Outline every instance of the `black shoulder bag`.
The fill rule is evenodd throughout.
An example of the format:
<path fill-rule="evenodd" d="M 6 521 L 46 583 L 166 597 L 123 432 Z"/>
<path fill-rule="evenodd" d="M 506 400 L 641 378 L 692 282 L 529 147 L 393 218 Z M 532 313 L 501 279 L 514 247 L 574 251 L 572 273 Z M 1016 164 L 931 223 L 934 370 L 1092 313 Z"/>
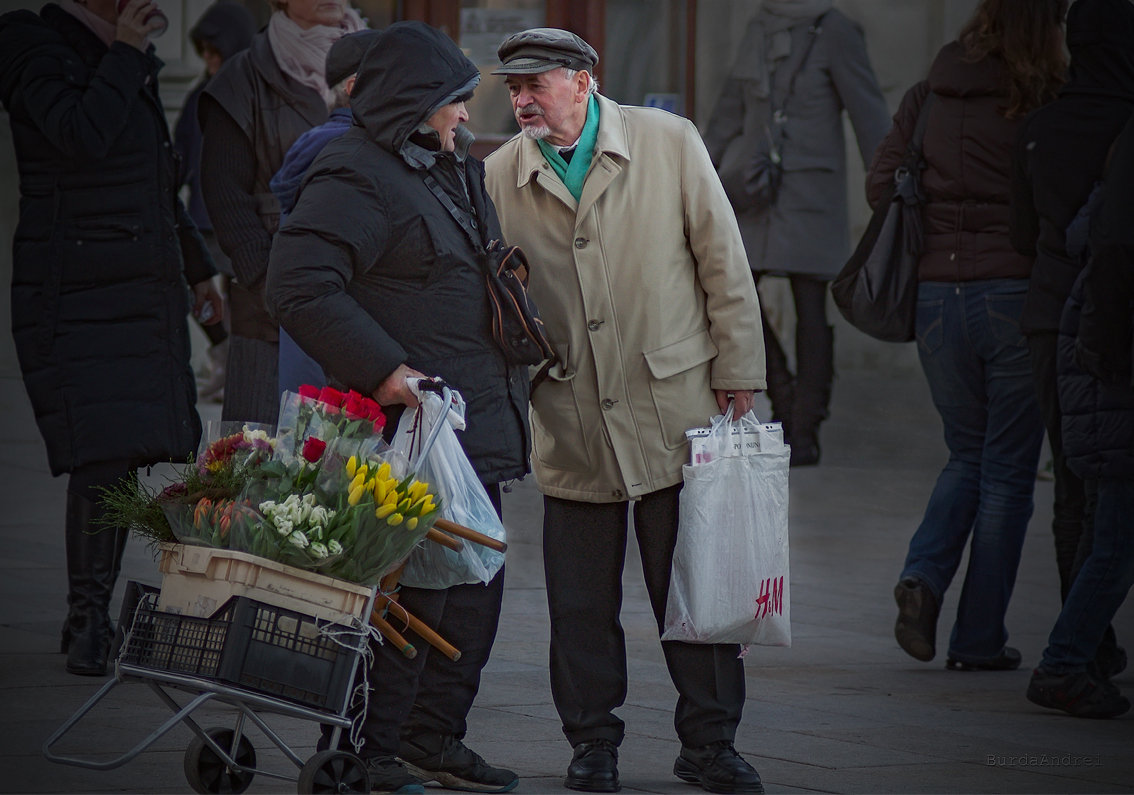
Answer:
<path fill-rule="evenodd" d="M 509 363 L 516 365 L 533 365 L 556 358 L 535 304 L 527 293 L 530 265 L 522 250 L 517 246 L 507 246 L 496 240 L 485 242 L 466 214 L 461 211 L 432 175 L 425 171 L 423 178 L 428 188 L 450 213 L 478 250 L 484 269 L 489 302 L 493 313 L 492 331 L 494 339 Z"/>
<path fill-rule="evenodd" d="M 831 292 L 836 305 L 848 322 L 859 330 L 879 340 L 891 342 L 907 342 L 914 339 L 918 288 L 918 266 L 923 243 L 922 212 L 925 199 L 921 186 L 921 172 L 925 166 L 922 149 L 926 124 L 934 96 L 930 91 L 922 105 L 904 163 L 895 172 L 893 185 L 877 207 L 855 251 L 831 284 Z"/>
<path fill-rule="evenodd" d="M 735 211 L 764 210 L 775 204 L 782 183 L 783 173 L 782 157 L 787 119 L 787 105 L 794 91 L 796 79 L 808 61 L 816 40 L 821 32 L 821 23 L 826 14 L 818 16 L 809 29 L 807 46 L 801 59 L 790 76 L 786 93 L 778 108 L 774 101 L 774 75 L 769 77 L 769 121 L 765 126 L 764 139 L 751 155 L 739 148 L 733 156 L 748 157 L 747 162 L 739 166 L 723 162 L 719 171 L 727 195 Z M 734 153 L 726 152 L 726 158 Z"/>

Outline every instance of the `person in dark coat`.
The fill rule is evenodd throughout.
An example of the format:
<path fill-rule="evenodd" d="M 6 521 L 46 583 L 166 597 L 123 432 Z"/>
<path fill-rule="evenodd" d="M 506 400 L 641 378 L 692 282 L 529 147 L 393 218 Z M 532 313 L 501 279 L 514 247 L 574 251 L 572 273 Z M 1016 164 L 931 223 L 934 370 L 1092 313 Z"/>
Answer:
<path fill-rule="evenodd" d="M 20 215 L 13 241 L 12 328 L 21 369 L 53 475 L 69 473 L 65 518 L 69 608 L 62 639 L 69 673 L 104 676 L 110 640 L 109 606 L 127 534 L 125 528 L 101 529 L 100 489 L 134 476 L 136 467 L 185 458 L 196 449 L 200 435 L 186 315 L 208 305 L 218 321 L 222 304 L 209 279 L 215 272 L 205 245 L 177 195 L 176 168 L 156 78 L 160 65 L 147 38 L 163 21 L 145 18 L 157 8 L 146 0 L 131 0 L 120 13 L 114 0 L 89 0 L 83 5 L 67 0 L 60 5 L 47 4 L 39 14 L 20 10 L 0 17 L 0 95 L 11 125 L 20 179 Z"/>
<path fill-rule="evenodd" d="M 1016 151 L 1012 190 L 1011 241 L 1019 253 L 1035 257 L 1020 325 L 1027 338 L 1036 388 L 1052 454 L 1055 499 L 1052 522 L 1061 598 L 1065 599 L 1073 581 L 1076 560 L 1089 520 L 1087 490 L 1083 481 L 1068 468 L 1064 455 L 1056 373 L 1057 338 L 1062 310 L 1082 265 L 1068 253 L 1065 230 L 1102 175 L 1104 162 L 1114 140 L 1134 110 L 1134 5 L 1128 0 L 1079 0 L 1068 9 L 1066 41 L 1071 55 L 1070 78 L 1055 101 L 1034 112 L 1022 123 Z M 1125 667 L 1125 653 L 1117 645 L 1113 629 L 1109 627 L 1099 651 L 1098 666 L 1107 678 Z"/>
<path fill-rule="evenodd" d="M 491 336 L 491 316 L 484 274 L 486 241 L 501 238 L 499 222 L 484 185 L 483 165 L 467 153 L 472 136 L 461 124 L 468 119 L 464 104 L 479 81 L 479 71 L 444 34 L 420 22 L 401 22 L 386 28 L 372 43 L 360 67 L 351 102 L 356 125 L 326 146 L 307 172 L 295 206 L 278 233 L 271 252 L 266 295 L 283 328 L 334 378 L 386 406 L 392 428 L 402 408 L 418 403 L 406 380 L 424 374 L 441 377 L 467 399 L 467 428 L 460 436 L 462 447 L 499 512 L 501 482 L 527 474 L 530 433 L 527 423 L 528 381 L 526 367 L 509 365 Z M 513 772 L 491 767 L 462 743 L 471 706 L 496 633 L 503 585 L 503 570 L 488 584 L 462 585 L 436 591 L 402 585 L 399 601 L 463 652 L 458 663 L 427 649 L 410 661 L 389 643 L 377 647 L 362 751 L 378 789 L 403 791 L 428 778 L 459 789 L 505 792 L 519 781 Z M 483 240 L 466 233 L 450 210 L 481 231 Z M 429 178 L 454 207 L 448 209 L 427 183 Z"/>
<path fill-rule="evenodd" d="M 1008 231 L 1011 162 L 1020 123 L 1027 113 L 1053 98 L 1065 76 L 1061 23 L 1067 5 L 1059 0 L 981 0 L 958 39 L 940 50 L 926 80 L 907 91 L 895 116 L 893 128 L 878 149 L 868 177 L 868 200 L 876 206 L 902 163 L 926 97 L 933 92 L 924 133 L 922 187 L 926 196 L 915 327 L 919 359 L 942 423 L 950 458 L 939 476 L 921 522 L 911 540 L 895 594 L 899 610 L 894 633 L 901 648 L 916 659 L 928 661 L 935 657 L 937 620 L 942 600 L 969 546 L 968 565 L 948 648 L 947 667 L 956 671 L 1012 670 L 1021 664 L 1020 651 L 1006 645 L 1008 633 L 1004 622 L 1033 505 L 1033 491 L 1043 428 L 1027 347 L 1019 325 L 1033 259 L 1013 250 Z"/>
<path fill-rule="evenodd" d="M 1130 702 L 1094 663 L 1109 625 L 1134 584 L 1134 401 L 1134 233 L 1130 221 L 1134 208 L 1134 119 L 1120 135 L 1105 180 L 1100 208 L 1092 218 L 1090 240 L 1093 257 L 1075 284 L 1063 314 L 1058 350 L 1058 387 L 1063 416 L 1063 442 L 1068 465 L 1078 476 L 1097 485 L 1091 550 L 1072 583 L 1025 695 L 1031 702 L 1081 717 L 1115 717 L 1130 710 Z"/>
<path fill-rule="evenodd" d="M 796 317 L 794 374 L 766 313 L 762 316 L 767 361 L 768 389 L 774 419 L 782 422 L 794 466 L 818 464 L 820 456 L 818 428 L 828 414 L 834 370 L 834 335 L 827 319 L 827 286 L 850 254 L 843 112 L 849 117 L 863 164 L 867 164 L 889 128 L 889 111 L 873 71 L 861 28 L 826 0 L 764 0 L 745 33 L 739 52 L 707 127 L 703 138 L 733 202 L 753 275 L 789 276 Z M 733 189 L 758 153 L 767 151 L 769 141 L 775 142 L 783 163 L 783 181 L 776 201 L 769 207 L 752 207 Z"/>
<path fill-rule="evenodd" d="M 278 325 L 264 304 L 264 283 L 272 237 L 278 225 L 279 206 L 268 185 L 290 147 L 303 132 L 326 121 L 331 94 L 324 79 L 325 59 L 330 46 L 344 35 L 364 29 L 366 24 L 346 0 L 273 0 L 276 8 L 265 29 L 255 36 L 250 47 L 229 59 L 209 82 L 199 101 L 199 116 L 203 137 L 201 177 L 203 193 L 219 244 L 230 259 L 235 276 L 229 285 L 230 332 L 222 419 L 274 424 L 278 418 Z"/>
<path fill-rule="evenodd" d="M 270 187 L 279 202 L 281 224 L 294 207 L 300 186 L 308 168 L 327 143 L 345 133 L 353 124 L 353 114 L 350 107 L 350 97 L 355 81 L 358 67 L 370 44 L 379 31 L 365 30 L 342 37 L 331 46 L 326 59 L 325 76 L 333 97 L 326 122 L 303 133 L 289 149 L 279 170 L 270 180 Z M 318 363 L 304 352 L 285 330 L 279 329 L 279 389 L 281 396 L 286 391 L 297 392 L 299 386 L 306 384 L 320 386 L 326 385 L 326 377 Z"/>
<path fill-rule="evenodd" d="M 197 111 L 199 99 L 209 80 L 226 60 L 248 47 L 256 31 L 255 21 L 247 8 L 231 0 L 219 0 L 206 10 L 190 31 L 190 39 L 197 53 L 205 61 L 205 73 L 186 97 L 174 129 L 174 147 L 181 160 L 180 182 L 188 187 L 187 209 L 209 247 L 214 260 L 223 277 L 232 277 L 231 263 L 217 244 L 201 191 L 201 154 L 202 138 Z M 198 384 L 199 398 L 220 402 L 223 398 L 224 376 L 227 353 L 227 330 L 223 322 L 201 326 L 211 346 L 206 351 L 205 366 Z"/>

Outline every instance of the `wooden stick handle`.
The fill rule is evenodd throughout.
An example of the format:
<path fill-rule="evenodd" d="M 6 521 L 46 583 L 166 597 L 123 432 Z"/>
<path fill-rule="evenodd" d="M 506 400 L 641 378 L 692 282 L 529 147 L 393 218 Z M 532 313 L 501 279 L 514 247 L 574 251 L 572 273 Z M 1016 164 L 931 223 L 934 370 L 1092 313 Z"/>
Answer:
<path fill-rule="evenodd" d="M 463 548 L 461 541 L 443 533 L 434 528 L 430 528 L 427 532 L 426 537 L 429 540 L 455 551 L 461 551 Z"/>
<path fill-rule="evenodd" d="M 486 546 L 493 550 L 503 553 L 508 548 L 506 543 L 492 538 L 484 534 L 459 524 L 440 518 L 435 521 L 434 525 L 437 529 L 442 530 L 463 539 Z"/>
<path fill-rule="evenodd" d="M 410 630 L 414 631 L 424 640 L 439 651 L 455 662 L 461 658 L 461 652 L 445 640 L 435 631 L 419 619 L 414 616 L 387 594 L 379 593 L 377 597 L 381 607 L 388 608 L 391 604 L 396 605 L 392 614 L 400 618 L 404 618 Z"/>
<path fill-rule="evenodd" d="M 396 569 L 383 577 L 380 582 L 380 592 L 391 592 L 395 590 L 407 564 L 408 558 L 407 561 L 403 561 Z"/>
<path fill-rule="evenodd" d="M 371 614 L 370 623 L 377 628 L 384 638 L 393 644 L 408 658 L 412 659 L 417 656 L 417 649 L 411 644 L 387 621 L 376 610 Z"/>

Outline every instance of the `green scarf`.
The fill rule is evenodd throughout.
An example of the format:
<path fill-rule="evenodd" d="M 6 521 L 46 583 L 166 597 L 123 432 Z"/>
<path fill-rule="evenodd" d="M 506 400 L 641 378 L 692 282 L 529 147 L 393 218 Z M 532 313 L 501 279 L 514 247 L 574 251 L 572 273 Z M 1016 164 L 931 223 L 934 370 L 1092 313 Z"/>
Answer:
<path fill-rule="evenodd" d="M 580 199 L 585 179 L 592 159 L 599 126 L 599 108 L 596 99 L 592 94 L 589 99 L 587 115 L 576 149 L 569 163 L 562 158 L 556 148 L 543 140 L 538 140 L 537 143 L 546 160 L 577 201 Z"/>

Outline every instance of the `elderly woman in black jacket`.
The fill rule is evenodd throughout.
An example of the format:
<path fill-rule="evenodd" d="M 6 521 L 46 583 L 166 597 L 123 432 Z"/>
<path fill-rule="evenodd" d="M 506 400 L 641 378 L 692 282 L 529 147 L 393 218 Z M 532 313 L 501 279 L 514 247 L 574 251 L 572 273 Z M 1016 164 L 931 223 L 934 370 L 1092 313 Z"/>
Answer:
<path fill-rule="evenodd" d="M 528 471 L 527 368 L 509 364 L 493 340 L 484 271 L 485 242 L 502 237 L 498 219 L 485 189 L 483 165 L 467 153 L 472 137 L 462 125 L 468 118 L 464 103 L 479 81 L 479 71 L 444 34 L 422 23 L 397 23 L 375 37 L 360 67 L 351 102 L 357 125 L 328 144 L 309 169 L 298 199 L 272 245 L 266 295 L 283 328 L 335 379 L 395 410 L 417 404 L 406 379 L 422 375 L 441 376 L 467 400 L 467 426 L 460 443 L 499 513 L 500 482 L 521 477 Z M 370 695 L 363 749 L 376 790 L 410 792 L 425 778 L 458 789 L 498 793 L 514 788 L 518 780 L 513 772 L 492 767 L 462 743 L 467 719 L 495 636 L 503 589 L 502 570 L 487 584 L 468 584 L 437 590 L 402 585 L 399 602 L 461 650 L 458 663 L 428 649 L 410 661 L 388 643 L 375 648 L 375 691 Z"/>
<path fill-rule="evenodd" d="M 280 209 L 269 182 L 279 169 L 288 150 L 302 133 L 325 122 L 333 94 L 324 81 L 325 58 L 332 44 L 342 36 L 365 28 L 364 22 L 346 0 L 272 0 L 276 8 L 265 29 L 254 37 L 250 47 L 227 60 L 202 93 L 198 110 L 203 137 L 201 164 L 202 191 L 218 244 L 231 261 L 234 277 L 229 285 L 230 331 L 222 418 L 228 420 L 276 423 L 278 412 L 278 324 L 264 305 L 264 284 L 272 238 L 278 226 Z"/>
<path fill-rule="evenodd" d="M 220 298 L 209 281 L 215 270 L 203 242 L 176 194 L 176 168 L 156 78 L 160 66 L 147 37 L 162 25 L 152 1 L 132 0 L 119 13 L 114 0 L 65 1 L 47 5 L 39 15 L 21 10 L 0 17 L 0 98 L 8 111 L 20 175 L 21 210 L 13 245 L 12 312 L 13 332 L 26 387 L 46 446 L 52 474 L 70 473 L 65 507 L 69 614 L 62 633 L 68 672 L 84 675 L 104 675 L 110 639 L 109 607 L 127 531 L 100 529 L 99 488 L 133 475 L 137 467 L 185 457 L 196 449 L 200 434 L 187 324 L 192 284 L 194 310 L 200 313 L 208 303 L 215 323 L 221 316 Z"/>

